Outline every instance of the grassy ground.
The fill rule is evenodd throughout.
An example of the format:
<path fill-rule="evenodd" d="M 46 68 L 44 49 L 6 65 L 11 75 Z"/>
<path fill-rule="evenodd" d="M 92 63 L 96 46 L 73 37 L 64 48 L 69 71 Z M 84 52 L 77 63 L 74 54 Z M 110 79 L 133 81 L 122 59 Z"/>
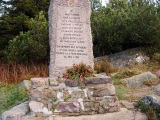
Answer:
<path fill-rule="evenodd" d="M 3 83 L 0 83 L 0 115 L 5 111 L 22 102 L 26 100 L 28 96 L 26 93 L 26 91 L 19 91 L 18 88 L 19 85 L 18 84 L 14 85 L 7 85 Z"/>
<path fill-rule="evenodd" d="M 126 68 L 120 70 L 116 69 L 116 70 L 111 67 L 108 63 L 104 63 L 96 64 L 95 68 L 101 72 L 105 72 L 109 75 L 113 74 L 111 73 L 116 71 L 117 75 L 111 78 L 113 79 L 114 83 L 116 90 L 116 95 L 118 96 L 119 100 L 127 100 L 129 101 L 134 100 L 138 100 L 140 99 L 147 94 L 148 94 L 152 86 L 146 86 L 139 88 L 133 89 L 127 88 L 127 87 L 121 80 L 121 79 L 139 74 L 146 71 L 150 71 L 153 73 L 160 69 L 160 63 L 153 61 L 142 65 L 137 65 Z M 20 103 L 24 101 L 28 98 L 28 95 L 26 91 L 19 91 L 18 88 L 19 85 L 17 84 L 12 84 L 8 85 L 1 82 L 0 83 L 0 114 L 5 111 Z M 0 70 L 2 70 L 6 67 L 1 66 L 0 68 L 1 68 Z M 35 72 L 34 74 L 36 75 L 36 72 L 34 71 Z M 47 69 L 47 65 L 45 68 Z M 29 71 L 28 68 L 27 71 Z M 38 70 L 41 71 L 41 69 Z M 46 73 L 48 72 L 43 72 Z M 23 80 L 22 78 L 21 80 Z"/>
<path fill-rule="evenodd" d="M 160 64 L 159 62 L 151 61 L 153 62 L 149 62 L 143 65 L 139 65 L 131 66 L 132 67 L 122 69 L 117 71 L 117 73 L 113 78 L 112 76 L 112 81 L 113 79 L 114 83 L 116 90 L 116 95 L 118 96 L 119 100 L 129 100 L 127 101 L 135 100 L 139 100 L 144 96 L 148 94 L 149 94 L 149 93 L 153 86 L 154 86 L 158 83 L 158 79 L 154 80 L 153 79 L 151 83 L 150 83 L 145 86 L 138 88 L 133 89 L 129 88 L 127 88 L 126 84 L 123 83 L 121 79 L 133 76 L 141 73 L 144 72 L 150 71 L 150 72 L 154 73 L 158 70 L 160 69 Z"/>

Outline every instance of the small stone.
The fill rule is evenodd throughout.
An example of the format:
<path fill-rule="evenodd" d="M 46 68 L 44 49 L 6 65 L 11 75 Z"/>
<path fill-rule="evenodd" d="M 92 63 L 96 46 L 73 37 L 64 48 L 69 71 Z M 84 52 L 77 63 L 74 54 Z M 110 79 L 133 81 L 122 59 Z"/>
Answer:
<path fill-rule="evenodd" d="M 60 101 L 64 101 L 63 96 L 63 92 L 58 91 L 57 94 L 57 99 Z"/>
<path fill-rule="evenodd" d="M 45 106 L 42 110 L 43 114 L 48 115 L 52 115 L 53 114 L 51 110 L 50 112 Z"/>
<path fill-rule="evenodd" d="M 109 103 L 109 107 L 114 107 L 119 105 L 119 101 L 116 101 L 112 103 Z"/>
<path fill-rule="evenodd" d="M 108 83 L 113 84 L 113 83 L 110 77 L 106 76 L 101 76 L 103 77 L 96 77 L 88 78 L 84 78 L 84 83 L 87 84 L 107 84 Z"/>
<path fill-rule="evenodd" d="M 59 111 L 63 113 L 63 112 L 76 113 L 80 112 L 80 106 L 78 102 L 62 102 L 58 105 L 57 110 Z"/>
<path fill-rule="evenodd" d="M 87 92 L 88 98 L 92 101 L 96 100 L 95 99 L 95 97 L 93 97 L 93 91 L 89 89 Z"/>
<path fill-rule="evenodd" d="M 20 86 L 19 87 L 20 92 L 22 90 L 26 90 L 30 91 L 31 87 L 31 81 L 29 80 L 23 80 Z"/>
<path fill-rule="evenodd" d="M 36 112 L 43 112 L 43 110 L 44 104 L 40 102 L 32 101 L 29 102 L 29 106 L 31 110 L 31 111 Z"/>
<path fill-rule="evenodd" d="M 57 95 L 56 91 L 51 91 L 51 94 L 50 95 L 52 99 L 55 98 L 57 98 Z"/>
<path fill-rule="evenodd" d="M 93 105 L 94 111 L 98 111 L 98 109 L 100 105 L 100 103 L 98 102 L 94 102 Z"/>
<path fill-rule="evenodd" d="M 134 109 L 134 107 L 133 103 L 131 103 L 127 101 L 121 100 L 120 103 L 121 105 L 128 109 Z"/>
<path fill-rule="evenodd" d="M 37 89 L 31 90 L 31 96 L 35 98 L 39 98 L 48 99 L 54 96 L 51 96 L 54 94 L 50 94 L 53 92 L 49 89 L 45 89 L 40 87 Z"/>
<path fill-rule="evenodd" d="M 58 80 L 50 78 L 49 79 L 50 85 L 53 86 L 58 86 L 59 84 Z"/>
<path fill-rule="evenodd" d="M 110 97 L 106 97 L 104 98 L 100 101 L 100 105 L 107 110 L 109 109 L 107 108 L 113 107 L 117 107 L 119 105 L 118 98 L 114 96 L 112 97 L 111 95 Z"/>
<path fill-rule="evenodd" d="M 92 110 L 94 107 L 94 105 L 92 101 L 85 101 L 83 102 L 84 106 L 84 111 L 88 112 L 92 111 Z"/>
<path fill-rule="evenodd" d="M 65 83 L 59 83 L 59 85 L 57 86 L 50 86 L 49 89 L 53 91 L 56 91 L 65 89 L 66 87 Z"/>
<path fill-rule="evenodd" d="M 48 78 L 31 78 L 31 87 L 34 88 L 45 86 L 49 83 L 46 82 L 48 82 Z"/>
<path fill-rule="evenodd" d="M 101 114 L 107 113 L 106 112 L 106 110 L 100 106 L 99 107 L 99 111 L 97 111 Z"/>
<path fill-rule="evenodd" d="M 100 84 L 95 86 L 95 90 L 93 92 L 93 96 L 96 97 L 110 96 L 116 95 L 115 94 L 115 87 L 111 84 L 109 83 L 107 84 L 103 85 L 105 84 Z"/>
<path fill-rule="evenodd" d="M 81 114 L 79 113 L 67 113 L 68 116 L 79 116 Z"/>
<path fill-rule="evenodd" d="M 80 90 L 76 90 L 78 91 L 74 91 L 71 93 L 71 97 L 74 99 L 77 98 L 75 99 L 81 98 L 85 98 L 85 94 L 84 91 Z"/>
<path fill-rule="evenodd" d="M 119 107 L 111 107 L 109 110 L 110 113 L 119 111 Z"/>
<path fill-rule="evenodd" d="M 78 80 L 72 80 L 69 79 L 65 80 L 65 85 L 71 87 L 77 87 L 79 84 Z"/>

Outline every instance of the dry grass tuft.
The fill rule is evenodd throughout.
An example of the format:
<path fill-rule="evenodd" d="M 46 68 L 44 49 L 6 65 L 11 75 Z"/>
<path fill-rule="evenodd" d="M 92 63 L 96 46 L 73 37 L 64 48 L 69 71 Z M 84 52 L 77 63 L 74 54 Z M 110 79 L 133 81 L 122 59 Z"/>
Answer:
<path fill-rule="evenodd" d="M 0 63 L 0 82 L 4 82 L 8 84 L 13 83 L 18 83 L 25 79 L 29 79 L 33 77 L 48 77 L 48 65 L 46 64 L 33 64 L 35 63 L 22 64 L 12 63 L 8 64 L 4 63 Z"/>
<path fill-rule="evenodd" d="M 105 72 L 108 76 L 111 72 L 112 73 L 116 71 L 116 67 L 115 69 L 108 61 L 101 61 L 99 62 L 95 62 L 94 64 L 94 68 L 97 73 L 100 73 Z"/>

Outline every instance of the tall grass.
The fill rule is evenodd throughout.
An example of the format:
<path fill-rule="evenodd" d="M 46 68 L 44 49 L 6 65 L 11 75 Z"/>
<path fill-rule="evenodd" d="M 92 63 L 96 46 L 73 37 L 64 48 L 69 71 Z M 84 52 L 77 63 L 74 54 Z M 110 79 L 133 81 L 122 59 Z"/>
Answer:
<path fill-rule="evenodd" d="M 37 64 L 39 63 L 34 64 L 36 63 L 21 64 L 17 64 L 16 62 L 8 64 L 4 63 L 0 63 L 0 82 L 4 82 L 9 84 L 12 83 L 18 83 L 25 79 L 29 79 L 33 77 L 48 77 L 48 65 L 45 63 Z"/>

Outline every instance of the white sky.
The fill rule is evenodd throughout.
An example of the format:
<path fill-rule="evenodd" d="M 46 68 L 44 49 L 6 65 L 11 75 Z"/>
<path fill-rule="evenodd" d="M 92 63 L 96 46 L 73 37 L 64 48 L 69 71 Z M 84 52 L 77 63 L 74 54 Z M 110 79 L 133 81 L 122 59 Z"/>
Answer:
<path fill-rule="evenodd" d="M 107 5 L 105 4 L 109 2 L 109 0 L 108 0 L 100 0 L 102 1 L 102 5 L 105 6 Z"/>

